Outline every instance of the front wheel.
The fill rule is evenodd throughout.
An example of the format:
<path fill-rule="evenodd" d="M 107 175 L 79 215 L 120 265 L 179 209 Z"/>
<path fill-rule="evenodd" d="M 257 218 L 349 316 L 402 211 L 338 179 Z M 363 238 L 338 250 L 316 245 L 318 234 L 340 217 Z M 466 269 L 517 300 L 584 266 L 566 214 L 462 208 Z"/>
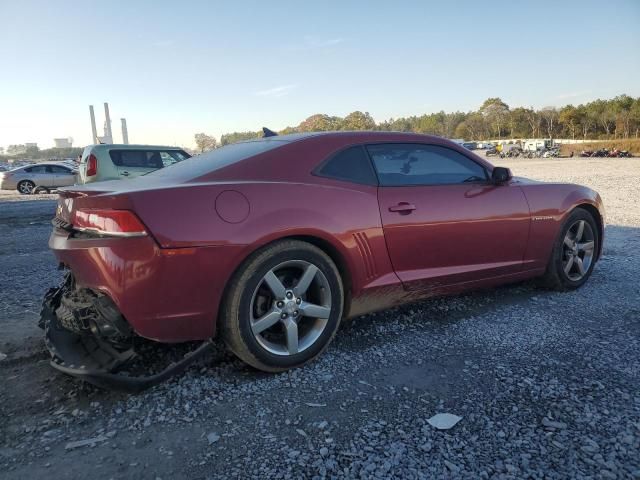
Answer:
<path fill-rule="evenodd" d="M 230 282 L 222 307 L 220 321 L 222 337 L 232 352 L 242 360 L 260 370 L 271 372 L 277 372 L 301 366 L 313 360 L 325 350 L 338 329 L 342 314 L 344 298 L 343 286 L 339 272 L 331 258 L 314 245 L 296 240 L 285 240 L 268 246 L 254 253 L 243 263 Z"/>
<path fill-rule="evenodd" d="M 582 208 L 577 208 L 569 214 L 562 227 L 560 235 L 556 241 L 545 274 L 542 279 L 545 286 L 558 290 L 568 290 L 577 288 L 584 284 L 592 273 L 600 246 L 600 235 L 598 227 L 592 215 Z"/>

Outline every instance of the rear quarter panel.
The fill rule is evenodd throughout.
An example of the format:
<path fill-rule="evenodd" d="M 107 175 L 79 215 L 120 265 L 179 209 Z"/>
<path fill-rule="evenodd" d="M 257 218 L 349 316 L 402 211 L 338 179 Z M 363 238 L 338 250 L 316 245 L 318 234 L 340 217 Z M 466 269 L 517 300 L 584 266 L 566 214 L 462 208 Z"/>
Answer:
<path fill-rule="evenodd" d="M 202 246 L 246 245 L 248 253 L 278 239 L 290 237 L 314 237 L 331 245 L 343 260 L 350 276 L 352 293 L 356 294 L 367 285 L 380 281 L 396 281 L 387 252 L 381 224 L 377 198 L 377 187 L 351 184 L 348 189 L 327 180 L 326 184 L 263 182 L 202 184 L 167 189 L 136 192 L 131 198 L 134 208 L 162 248 Z M 229 191 L 238 192 L 247 199 L 248 211 L 245 219 L 232 224 L 220 217 L 216 200 Z M 231 272 L 220 273 L 229 276 Z"/>

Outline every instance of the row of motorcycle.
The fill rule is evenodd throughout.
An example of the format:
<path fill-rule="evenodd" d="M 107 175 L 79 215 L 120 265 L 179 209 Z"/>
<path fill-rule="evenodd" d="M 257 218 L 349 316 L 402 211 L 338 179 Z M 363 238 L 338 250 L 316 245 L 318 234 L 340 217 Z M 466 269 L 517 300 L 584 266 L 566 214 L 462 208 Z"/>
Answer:
<path fill-rule="evenodd" d="M 604 148 L 596 150 L 582 150 L 580 156 L 583 157 L 609 157 L 613 158 L 620 157 L 631 157 L 631 153 L 627 150 L 619 150 L 615 148 L 611 150 Z"/>
<path fill-rule="evenodd" d="M 555 147 L 549 149 L 527 150 L 523 150 L 519 148 L 512 148 L 505 152 L 499 152 L 495 149 L 487 150 L 485 154 L 487 156 L 498 156 L 501 158 L 517 158 L 521 157 L 526 158 L 556 158 L 560 156 L 560 149 Z"/>
<path fill-rule="evenodd" d="M 485 156 L 498 156 L 501 158 L 516 158 L 520 157 L 527 158 L 556 158 L 560 157 L 560 151 L 559 147 L 554 147 L 546 149 L 530 150 L 523 150 L 516 147 L 509 150 L 500 152 L 496 149 L 490 149 L 485 152 Z M 631 153 L 627 150 L 611 149 L 604 148 L 596 150 L 583 150 L 580 154 L 581 157 L 608 157 L 613 158 L 632 157 Z M 574 157 L 574 152 L 572 151 L 568 157 Z"/>

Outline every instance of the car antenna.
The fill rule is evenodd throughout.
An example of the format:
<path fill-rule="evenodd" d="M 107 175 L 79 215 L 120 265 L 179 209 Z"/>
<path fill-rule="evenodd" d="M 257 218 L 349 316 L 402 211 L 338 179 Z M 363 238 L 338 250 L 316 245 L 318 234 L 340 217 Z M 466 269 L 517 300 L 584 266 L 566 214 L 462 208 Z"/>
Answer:
<path fill-rule="evenodd" d="M 265 127 L 262 128 L 263 134 L 263 138 L 277 136 L 279 135 L 275 132 Z"/>

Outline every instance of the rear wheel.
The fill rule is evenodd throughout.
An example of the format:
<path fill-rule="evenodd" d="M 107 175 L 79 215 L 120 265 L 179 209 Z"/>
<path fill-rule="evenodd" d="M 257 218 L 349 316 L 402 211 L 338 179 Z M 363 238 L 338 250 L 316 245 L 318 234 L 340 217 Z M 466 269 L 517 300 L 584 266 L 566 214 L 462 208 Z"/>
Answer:
<path fill-rule="evenodd" d="M 17 186 L 17 189 L 20 193 L 24 195 L 28 195 L 32 194 L 35 187 L 35 184 L 31 181 L 27 180 L 23 180 L 25 181 L 21 181 Z"/>
<path fill-rule="evenodd" d="M 322 250 L 308 243 L 295 240 L 285 240 L 260 250 L 247 259 L 231 280 L 221 312 L 221 327 L 223 340 L 239 358 L 258 369 L 270 372 L 276 372 L 301 366 L 312 360 L 324 351 L 337 331 L 341 318 L 343 306 L 343 287 L 339 273 L 334 263 Z"/>
<path fill-rule="evenodd" d="M 559 290 L 566 290 L 578 288 L 587 281 L 592 272 L 596 262 L 596 257 L 599 250 L 600 240 L 598 227 L 592 215 L 584 209 L 578 208 L 569 214 L 562 227 L 560 235 L 556 242 L 545 274 L 543 278 L 543 284 L 548 287 Z"/>
<path fill-rule="evenodd" d="M 49 193 L 49 190 L 47 188 L 43 187 L 36 187 L 32 190 L 33 194 L 45 194 Z"/>

